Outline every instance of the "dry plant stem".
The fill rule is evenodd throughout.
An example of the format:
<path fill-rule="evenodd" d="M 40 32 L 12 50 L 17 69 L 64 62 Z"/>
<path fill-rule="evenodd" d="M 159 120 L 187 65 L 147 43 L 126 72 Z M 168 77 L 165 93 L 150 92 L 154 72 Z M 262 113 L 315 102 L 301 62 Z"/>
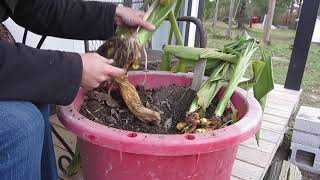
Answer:
<path fill-rule="evenodd" d="M 98 52 L 105 57 L 114 59 L 114 63 L 113 65 L 127 70 L 132 64 L 136 64 L 140 62 L 141 54 L 140 55 L 141 49 L 134 35 L 127 37 L 116 37 L 112 38 L 99 48 Z M 133 114 L 136 117 L 140 120 L 146 123 L 160 124 L 161 116 L 160 118 L 160 113 L 144 107 L 141 101 L 136 89 L 128 80 L 127 74 L 123 76 L 114 78 L 114 79 L 118 86 L 122 97 L 126 104 L 129 109 Z"/>
<path fill-rule="evenodd" d="M 127 106 L 134 115 L 140 120 L 146 123 L 151 123 L 155 124 L 160 125 L 160 113 L 147 108 L 143 106 L 138 94 L 135 88 L 128 80 L 127 76 L 123 76 L 115 78 L 115 80 L 118 84 L 120 92 L 122 97 L 126 103 Z"/>

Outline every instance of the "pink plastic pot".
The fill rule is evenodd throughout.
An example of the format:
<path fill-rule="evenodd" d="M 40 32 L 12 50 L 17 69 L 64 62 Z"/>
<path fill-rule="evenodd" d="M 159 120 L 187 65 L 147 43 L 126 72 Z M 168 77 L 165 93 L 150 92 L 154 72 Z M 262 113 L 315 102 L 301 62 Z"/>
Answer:
<path fill-rule="evenodd" d="M 233 125 L 212 132 L 200 134 L 167 135 L 153 134 L 148 134 L 121 130 L 108 127 L 89 120 L 78 113 L 79 108 L 83 101 L 83 98 L 86 92 L 81 88 L 75 100 L 71 105 L 59 107 L 59 111 L 58 116 L 64 126 L 77 135 L 80 143 L 80 149 L 83 166 L 84 176 L 86 180 L 178 180 L 186 179 L 201 180 L 225 180 L 230 179 L 231 172 L 239 144 L 254 135 L 260 127 L 262 114 L 261 108 L 256 100 L 246 92 L 240 89 L 236 90 L 231 99 L 234 105 L 237 109 L 241 120 Z M 164 87 L 172 85 L 185 86 L 190 86 L 192 81 L 191 76 L 184 74 L 178 74 L 167 72 L 148 72 L 146 78 L 145 88 L 153 88 Z M 133 72 L 129 74 L 129 79 L 133 84 L 137 85 L 143 81 L 145 77 L 145 72 Z M 221 96 L 222 92 L 218 94 Z"/>

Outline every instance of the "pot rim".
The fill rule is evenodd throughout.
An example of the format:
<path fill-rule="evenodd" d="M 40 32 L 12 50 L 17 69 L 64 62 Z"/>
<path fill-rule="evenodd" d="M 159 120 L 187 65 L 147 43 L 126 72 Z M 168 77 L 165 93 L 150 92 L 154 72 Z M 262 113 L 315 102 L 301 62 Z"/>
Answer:
<path fill-rule="evenodd" d="M 75 134 L 81 139 L 96 145 L 116 150 L 121 152 L 125 152 L 139 154 L 144 154 L 162 156 L 176 156 L 200 154 L 212 152 L 228 148 L 232 146 L 236 146 L 243 141 L 248 139 L 254 135 L 261 126 L 262 112 L 260 105 L 252 95 L 245 91 L 239 88 L 237 88 L 231 99 L 233 103 L 237 98 L 245 104 L 246 113 L 244 115 L 239 121 L 234 124 L 221 129 L 199 134 L 151 134 L 122 130 L 106 126 L 92 121 L 86 118 L 77 111 L 77 110 L 86 91 L 80 88 L 80 89 L 73 103 L 67 106 L 58 106 L 58 115 L 59 119 L 65 127 Z M 173 76 L 176 78 L 188 78 L 190 83 L 192 79 L 191 74 L 183 73 L 177 73 L 154 71 L 147 72 L 148 77 L 164 77 Z M 129 75 L 141 75 L 145 76 L 145 72 L 141 71 L 129 72 Z"/>

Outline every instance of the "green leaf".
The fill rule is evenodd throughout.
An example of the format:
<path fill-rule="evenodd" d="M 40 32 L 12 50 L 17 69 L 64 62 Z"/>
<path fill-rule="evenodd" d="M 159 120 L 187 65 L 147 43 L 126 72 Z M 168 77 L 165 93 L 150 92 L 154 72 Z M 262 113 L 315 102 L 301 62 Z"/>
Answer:
<path fill-rule="evenodd" d="M 259 131 L 257 131 L 256 135 L 255 133 L 255 137 L 258 147 L 260 144 L 260 129 Z"/>
<path fill-rule="evenodd" d="M 220 64 L 214 71 L 211 75 L 201 86 L 197 94 L 197 103 L 204 111 L 208 107 L 225 81 L 225 76 L 227 72 L 229 67 L 229 63 L 223 62 L 220 63 Z"/>
<path fill-rule="evenodd" d="M 159 70 L 164 71 L 169 71 L 170 69 L 170 57 L 169 53 L 167 53 L 165 52 L 162 56 L 160 65 L 159 66 Z"/>
<path fill-rule="evenodd" d="M 177 0 L 171 0 L 170 3 L 160 4 L 160 2 L 158 1 L 154 1 L 153 5 L 151 6 L 155 8 L 150 9 L 151 13 L 147 19 L 150 22 L 156 26 L 156 30 L 168 16 L 168 15 L 175 7 L 175 2 L 176 4 Z M 144 45 L 145 43 L 149 41 L 155 31 L 150 31 L 143 28 L 140 28 L 138 33 L 137 36 L 140 45 Z"/>
<path fill-rule="evenodd" d="M 212 61 L 219 60 L 228 61 L 226 62 L 236 63 L 236 56 L 219 52 L 215 50 L 204 48 L 198 48 L 188 47 L 177 45 L 165 45 L 163 49 L 166 53 L 170 53 L 169 54 L 174 56 L 179 59 L 183 59 L 196 61 L 200 59 L 207 59 L 207 62 Z"/>
<path fill-rule="evenodd" d="M 252 65 L 253 73 L 253 77 L 251 79 L 244 81 L 243 81 L 239 83 L 239 87 L 241 87 L 243 89 L 248 91 L 249 90 L 257 83 L 262 73 L 265 66 L 265 63 L 262 61 L 254 61 L 250 64 Z"/>
<path fill-rule="evenodd" d="M 272 69 L 272 65 L 271 56 L 265 56 L 263 53 L 263 60 L 262 60 L 265 64 L 265 65 L 259 79 L 258 80 L 254 87 L 254 94 L 255 98 L 259 101 L 262 98 L 267 95 L 267 93 L 271 91 L 274 87 L 273 76 Z"/>
<path fill-rule="evenodd" d="M 252 56 L 257 49 L 255 41 L 245 41 L 248 43 L 243 45 L 247 48 L 241 50 L 241 53 L 240 58 L 234 70 L 233 76 L 226 89 L 215 110 L 215 114 L 217 117 L 221 117 L 233 93 L 237 87 L 242 78 L 246 71 L 246 70 L 250 64 L 250 61 Z"/>

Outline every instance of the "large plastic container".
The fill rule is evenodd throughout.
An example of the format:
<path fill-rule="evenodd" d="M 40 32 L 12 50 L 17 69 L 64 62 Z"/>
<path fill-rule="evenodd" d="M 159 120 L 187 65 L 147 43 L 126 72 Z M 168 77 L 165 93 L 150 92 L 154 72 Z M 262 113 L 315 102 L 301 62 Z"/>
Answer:
<path fill-rule="evenodd" d="M 237 151 L 238 144 L 254 135 L 260 127 L 262 114 L 261 108 L 256 100 L 246 92 L 240 89 L 236 90 L 231 99 L 241 118 L 239 122 L 225 128 L 202 134 L 191 134 L 171 135 L 151 134 L 132 132 L 111 128 L 94 122 L 84 117 L 78 113 L 79 108 L 83 101 L 83 98 L 86 92 L 81 88 L 75 100 L 71 105 L 59 107 L 58 116 L 64 126 L 77 135 L 80 142 L 80 149 L 83 166 L 84 178 L 87 180 L 180 180 L 184 179 L 201 180 L 229 180 Z M 129 74 L 129 80 L 136 85 L 144 81 L 145 76 L 146 77 L 145 88 L 155 88 L 164 87 L 172 85 L 185 86 L 190 86 L 192 81 L 191 76 L 187 74 L 164 72 L 148 72 L 147 75 L 143 72 L 133 72 Z M 218 96 L 222 96 L 222 90 Z"/>

